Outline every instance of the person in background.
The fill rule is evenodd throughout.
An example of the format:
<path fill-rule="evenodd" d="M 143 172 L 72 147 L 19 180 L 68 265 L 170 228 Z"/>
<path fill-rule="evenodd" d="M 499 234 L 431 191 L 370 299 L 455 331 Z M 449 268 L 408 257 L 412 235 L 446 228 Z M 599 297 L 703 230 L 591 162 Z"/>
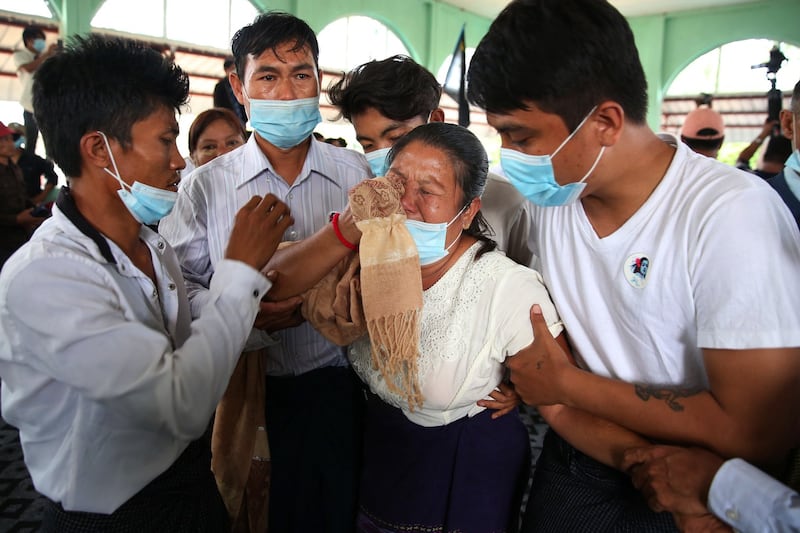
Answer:
<path fill-rule="evenodd" d="M 247 122 L 247 115 L 244 107 L 237 99 L 231 87 L 230 76 L 234 71 L 235 67 L 235 62 L 233 57 L 226 57 L 223 64 L 225 76 L 219 80 L 215 86 L 213 93 L 213 101 L 214 107 L 230 109 L 238 119 L 243 128 Z"/>
<path fill-rule="evenodd" d="M 11 255 L 27 241 L 30 235 L 42 222 L 43 218 L 35 215 L 32 211 L 33 206 L 28 197 L 21 169 L 14 163 L 14 157 L 17 152 L 13 139 L 14 131 L 0 121 L 0 269 Z"/>
<path fill-rule="evenodd" d="M 237 68 L 229 77 L 236 97 L 245 107 L 254 132 L 243 147 L 198 168 L 183 182 L 174 212 L 163 220 L 159 230 L 177 251 L 187 283 L 193 310 L 200 309 L 209 296 L 209 283 L 228 240 L 234 212 L 254 194 L 273 193 L 290 205 L 295 222 L 283 236 L 288 242 L 302 239 L 329 223 L 329 213 L 345 209 L 349 189 L 372 174 L 362 154 L 317 141 L 311 134 L 321 120 L 319 105 L 321 71 L 318 65 L 319 48 L 315 33 L 303 20 L 286 13 L 268 12 L 236 32 L 231 45 Z M 264 395 L 259 402 L 265 412 L 272 466 L 269 500 L 269 530 L 288 533 L 312 531 L 351 532 L 355 514 L 364 398 L 358 380 L 349 365 L 344 348 L 328 341 L 300 317 L 301 298 L 297 297 L 278 302 L 263 301 L 246 349 L 255 369 L 263 362 L 267 376 Z"/>
<path fill-rule="evenodd" d="M 367 62 L 353 69 L 328 89 L 328 97 L 344 118 L 352 123 L 358 140 L 375 175 L 382 175 L 387 171 L 386 156 L 391 146 L 405 134 L 421 124 L 444 121 L 444 112 L 439 106 L 442 89 L 433 75 L 408 56 L 396 55 L 383 60 Z M 504 177 L 490 173 L 481 199 L 483 224 L 488 224 L 487 231 L 497 243 L 499 249 L 516 262 L 527 265 L 531 262 L 532 255 L 527 243 L 529 226 L 524 199 Z"/>
<path fill-rule="evenodd" d="M 8 125 L 14 132 L 14 140 L 16 152 L 13 158 L 22 171 L 28 198 L 34 205 L 42 204 L 53 192 L 58 183 L 58 177 L 51 162 L 25 150 L 26 140 L 24 127 L 17 123 L 12 123 Z M 42 178 L 46 180 L 43 187 Z"/>
<path fill-rule="evenodd" d="M 213 108 L 202 112 L 195 118 L 189 130 L 188 143 L 191 160 L 195 168 L 200 166 L 219 156 L 229 152 L 243 145 L 247 139 L 246 131 L 237 117 L 229 108 Z"/>
<path fill-rule="evenodd" d="M 790 108 L 781 110 L 780 117 L 781 133 L 790 142 L 791 154 L 785 161 L 783 170 L 767 181 L 778 193 L 791 212 L 800 229 L 800 80 L 793 88 Z"/>
<path fill-rule="evenodd" d="M 605 0 L 513 0 L 495 20 L 473 54 L 468 77 L 469 100 L 486 110 L 488 123 L 499 131 L 502 143 L 500 159 L 507 177 L 530 202 L 531 240 L 546 284 L 568 334 L 576 366 L 549 335 L 540 314 L 532 313 L 534 343 L 508 360 L 512 381 L 526 404 L 567 406 L 653 441 L 703 446 L 724 457 L 741 457 L 763 468 L 780 468 L 797 440 L 796 428 L 800 410 L 800 236 L 787 209 L 766 183 L 734 168 L 695 153 L 671 134 L 657 135 L 646 125 L 647 83 L 630 26 L 622 14 Z M 572 437 L 557 428 L 548 433 L 536 466 L 522 531 L 675 531 L 670 513 L 653 513 L 625 474 L 622 459 L 631 442 L 622 440 L 604 462 L 596 457 L 602 434 L 582 424 L 571 424 Z"/>
<path fill-rule="evenodd" d="M 237 213 L 223 259 L 218 263 L 208 298 L 192 322 L 180 265 L 168 242 L 147 227 L 171 211 L 183 162 L 177 147 L 178 125 L 176 114 L 188 99 L 189 77 L 157 52 L 133 41 L 96 35 L 73 39 L 65 50 L 40 67 L 33 87 L 36 117 L 50 155 L 68 177 L 68 186 L 61 188 L 53 213 L 29 242 L 14 254 L 0 273 L 0 368 L 3 419 L 18 428 L 25 462 L 37 491 L 46 497 L 41 532 L 52 533 L 127 531 L 221 532 L 228 530 L 228 517 L 210 469 L 210 448 L 203 434 L 238 359 L 263 296 L 272 285 L 260 271 L 275 250 L 285 229 L 293 223 L 287 207 L 273 196 L 252 197 Z M 43 308 L 59 317 L 58 327 L 42 319 Z"/>
<path fill-rule="evenodd" d="M 783 136 L 780 132 L 780 120 L 767 120 L 758 136 L 737 155 L 736 168 L 751 172 L 764 179 L 771 178 L 783 170 L 784 165 L 792 150 L 791 140 Z M 765 150 L 761 157 L 761 162 L 754 171 L 751 167 L 750 162 L 755 153 L 763 144 L 766 139 L 769 139 Z M 777 127 L 778 133 L 775 133 Z"/>
<path fill-rule="evenodd" d="M 680 139 L 695 152 L 716 159 L 724 140 L 724 125 L 722 117 L 719 113 L 707 105 L 701 105 L 687 114 L 680 132 Z"/>
<path fill-rule="evenodd" d="M 24 28 L 22 36 L 22 47 L 14 52 L 13 60 L 17 69 L 17 74 L 22 87 L 20 102 L 23 108 L 23 116 L 25 128 L 26 151 L 34 155 L 39 135 L 39 130 L 35 119 L 32 95 L 33 75 L 46 60 L 58 51 L 58 43 L 53 43 L 48 46 L 45 39 L 45 33 L 41 27 L 31 25 Z"/>

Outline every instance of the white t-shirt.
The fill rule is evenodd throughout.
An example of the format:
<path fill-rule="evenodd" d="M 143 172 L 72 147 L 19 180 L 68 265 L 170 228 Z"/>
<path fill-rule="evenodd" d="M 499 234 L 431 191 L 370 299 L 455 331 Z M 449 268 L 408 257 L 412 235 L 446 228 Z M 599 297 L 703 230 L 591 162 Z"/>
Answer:
<path fill-rule="evenodd" d="M 370 389 L 388 403 L 403 410 L 409 420 L 423 426 L 441 426 L 467 416 L 472 416 L 484 410 L 475 403 L 486 396 L 502 381 L 504 360 L 532 342 L 533 334 L 530 318 L 530 308 L 535 302 L 540 304 L 551 332 L 555 336 L 561 333 L 562 327 L 539 273 L 515 263 L 498 252 L 489 252 L 474 260 L 480 242 L 468 249 L 437 283 L 423 293 L 423 308 L 420 320 L 420 357 L 418 361 L 418 376 L 424 400 L 422 407 L 411 412 L 405 399 L 389 391 L 380 372 L 372 366 L 369 340 L 366 336 L 351 345 L 349 354 L 353 367 Z"/>
<path fill-rule="evenodd" d="M 597 374 L 627 381 L 654 384 L 680 384 L 691 387 L 708 385 L 700 348 L 740 349 L 800 346 L 800 235 L 790 213 L 776 193 L 760 178 L 694 153 L 672 136 L 662 136 L 664 141 L 677 145 L 675 156 L 660 184 L 635 214 L 611 235 L 599 239 L 579 202 L 563 207 L 542 207 L 531 205 L 533 250 L 541 262 L 542 275 L 569 335 L 578 364 Z"/>
<path fill-rule="evenodd" d="M 13 59 L 17 70 L 17 74 L 22 87 L 20 102 L 25 111 L 33 112 L 32 88 L 33 84 L 33 72 L 28 72 L 20 68 L 20 67 L 29 63 L 36 59 L 36 54 L 24 47 L 15 51 L 13 55 Z"/>

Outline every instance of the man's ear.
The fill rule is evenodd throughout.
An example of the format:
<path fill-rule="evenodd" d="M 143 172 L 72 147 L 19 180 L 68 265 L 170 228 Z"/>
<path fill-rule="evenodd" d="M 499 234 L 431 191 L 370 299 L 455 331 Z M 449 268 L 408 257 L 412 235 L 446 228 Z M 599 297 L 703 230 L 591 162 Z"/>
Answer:
<path fill-rule="evenodd" d="M 445 116 L 444 112 L 442 108 L 435 108 L 431 113 L 430 117 L 429 122 L 433 123 L 434 122 L 444 122 L 445 118 Z"/>
<path fill-rule="evenodd" d="M 242 83 L 235 69 L 229 73 L 228 78 L 230 84 L 234 94 L 237 100 L 241 105 L 245 105 L 245 103 L 242 88 Z"/>
<path fill-rule="evenodd" d="M 84 134 L 79 141 L 79 148 L 82 164 L 86 166 L 100 168 L 108 168 L 112 167 L 111 158 L 102 135 L 98 131 L 93 131 Z"/>
<path fill-rule="evenodd" d="M 602 145 L 605 146 L 613 146 L 618 141 L 622 131 L 625 117 L 625 113 L 621 105 L 616 102 L 609 100 L 600 103 L 590 119 Z"/>
<path fill-rule="evenodd" d="M 784 109 L 780 111 L 779 118 L 781 130 L 783 136 L 794 142 L 794 116 L 791 110 Z M 793 150 L 798 147 L 792 146 Z"/>

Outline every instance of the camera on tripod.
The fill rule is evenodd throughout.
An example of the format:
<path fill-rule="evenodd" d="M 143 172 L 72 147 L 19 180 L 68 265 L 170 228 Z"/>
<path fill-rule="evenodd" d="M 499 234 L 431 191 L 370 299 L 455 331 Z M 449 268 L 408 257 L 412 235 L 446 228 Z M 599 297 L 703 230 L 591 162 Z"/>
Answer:
<path fill-rule="evenodd" d="M 770 56 L 769 61 L 751 66 L 751 69 L 766 68 L 767 72 L 766 75 L 771 84 L 771 88 L 767 93 L 768 120 L 779 120 L 780 112 L 782 108 L 782 92 L 776 88 L 776 76 L 781 67 L 783 62 L 787 60 L 786 56 L 782 53 L 776 44 L 770 51 Z M 779 131 L 774 131 L 773 135 L 779 134 Z"/>

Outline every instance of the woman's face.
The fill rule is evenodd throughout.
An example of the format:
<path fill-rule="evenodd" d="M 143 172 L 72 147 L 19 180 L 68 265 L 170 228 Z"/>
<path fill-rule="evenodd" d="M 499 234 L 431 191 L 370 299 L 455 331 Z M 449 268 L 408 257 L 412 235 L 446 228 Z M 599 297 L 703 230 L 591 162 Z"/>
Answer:
<path fill-rule="evenodd" d="M 399 178 L 405 189 L 401 202 L 408 219 L 433 223 L 449 223 L 463 208 L 463 191 L 456 182 L 455 171 L 447 155 L 439 149 L 414 140 L 395 156 L 387 176 Z M 451 242 L 460 231 L 469 225 L 472 216 L 465 211 L 459 215 L 464 220 L 455 220 L 448 230 L 447 242 Z"/>
<path fill-rule="evenodd" d="M 225 153 L 229 152 L 245 143 L 245 141 L 239 129 L 234 127 L 227 121 L 223 119 L 217 119 L 210 123 L 199 135 L 197 145 L 194 152 L 190 154 L 192 159 L 196 166 L 200 166 Z"/>

